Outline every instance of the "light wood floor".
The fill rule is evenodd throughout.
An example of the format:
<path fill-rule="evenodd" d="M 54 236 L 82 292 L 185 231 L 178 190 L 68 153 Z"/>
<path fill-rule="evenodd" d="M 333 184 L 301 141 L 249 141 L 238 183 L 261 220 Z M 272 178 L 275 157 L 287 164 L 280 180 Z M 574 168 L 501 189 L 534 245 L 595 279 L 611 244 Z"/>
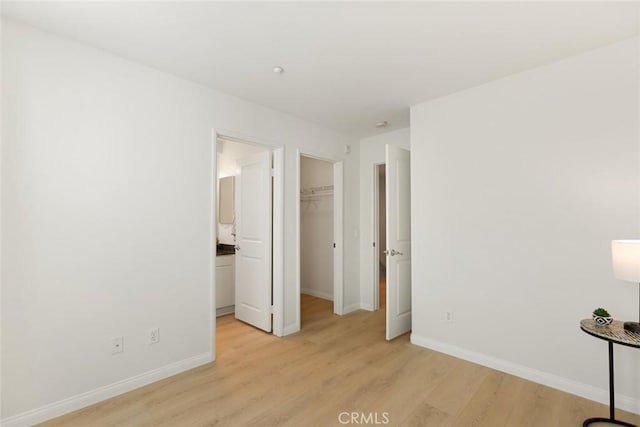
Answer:
<path fill-rule="evenodd" d="M 283 338 L 277 338 L 246 325 L 229 316 L 218 319 L 217 340 L 218 352 L 217 361 L 48 422 L 47 426 L 338 426 L 339 412 L 378 413 L 378 421 L 387 412 L 390 426 L 516 426 L 566 427 L 582 425 L 582 419 L 594 416 L 607 416 L 608 410 L 605 406 L 521 379 L 410 344 L 408 334 L 388 343 L 384 338 L 384 310 L 373 312 L 360 311 L 339 317 L 332 314 L 331 302 L 303 295 L 303 332 Z M 618 418 L 640 424 L 640 417 L 619 411 Z"/>

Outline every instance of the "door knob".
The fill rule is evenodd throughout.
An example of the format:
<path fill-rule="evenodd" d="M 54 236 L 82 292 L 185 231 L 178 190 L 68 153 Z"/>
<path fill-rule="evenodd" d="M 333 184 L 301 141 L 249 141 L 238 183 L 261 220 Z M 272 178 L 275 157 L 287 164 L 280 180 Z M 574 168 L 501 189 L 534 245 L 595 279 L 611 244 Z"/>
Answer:
<path fill-rule="evenodd" d="M 389 255 L 389 251 L 387 250 L 385 250 L 383 251 L 384 255 Z"/>
<path fill-rule="evenodd" d="M 404 254 L 400 252 L 395 250 L 396 249 L 392 249 L 390 253 L 391 256 L 399 255 L 403 255 Z"/>

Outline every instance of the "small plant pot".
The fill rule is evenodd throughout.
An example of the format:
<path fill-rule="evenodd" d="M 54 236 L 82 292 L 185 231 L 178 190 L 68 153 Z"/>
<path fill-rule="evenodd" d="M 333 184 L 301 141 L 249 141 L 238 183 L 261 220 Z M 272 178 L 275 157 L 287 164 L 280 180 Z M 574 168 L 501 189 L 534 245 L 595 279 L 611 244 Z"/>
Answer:
<path fill-rule="evenodd" d="M 597 326 L 607 326 L 611 324 L 614 318 L 610 317 L 606 317 L 600 316 L 593 314 L 592 317 L 594 321 Z"/>

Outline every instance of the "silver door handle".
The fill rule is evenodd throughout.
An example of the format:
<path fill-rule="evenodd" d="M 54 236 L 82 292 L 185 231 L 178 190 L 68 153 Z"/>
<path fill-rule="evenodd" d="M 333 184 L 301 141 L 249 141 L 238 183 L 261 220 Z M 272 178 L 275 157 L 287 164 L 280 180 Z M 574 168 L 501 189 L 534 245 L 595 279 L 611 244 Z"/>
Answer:
<path fill-rule="evenodd" d="M 239 251 L 240 250 L 240 246 L 237 245 L 234 247 L 236 251 Z"/>
<path fill-rule="evenodd" d="M 391 249 L 391 251 L 385 250 L 382 252 L 386 255 L 394 256 L 397 255 L 402 255 L 404 254 L 400 252 L 395 250 L 396 249 Z"/>

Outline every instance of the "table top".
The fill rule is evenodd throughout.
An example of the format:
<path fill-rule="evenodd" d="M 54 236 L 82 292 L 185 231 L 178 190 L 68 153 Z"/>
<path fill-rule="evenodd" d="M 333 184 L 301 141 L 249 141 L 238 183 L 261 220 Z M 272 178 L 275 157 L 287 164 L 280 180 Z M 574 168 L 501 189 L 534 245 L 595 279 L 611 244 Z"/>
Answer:
<path fill-rule="evenodd" d="M 584 319 L 580 321 L 580 327 L 584 332 L 601 339 L 628 346 L 640 348 L 640 334 L 628 331 L 623 328 L 624 322 L 615 319 L 609 326 L 599 326 L 591 319 Z"/>

